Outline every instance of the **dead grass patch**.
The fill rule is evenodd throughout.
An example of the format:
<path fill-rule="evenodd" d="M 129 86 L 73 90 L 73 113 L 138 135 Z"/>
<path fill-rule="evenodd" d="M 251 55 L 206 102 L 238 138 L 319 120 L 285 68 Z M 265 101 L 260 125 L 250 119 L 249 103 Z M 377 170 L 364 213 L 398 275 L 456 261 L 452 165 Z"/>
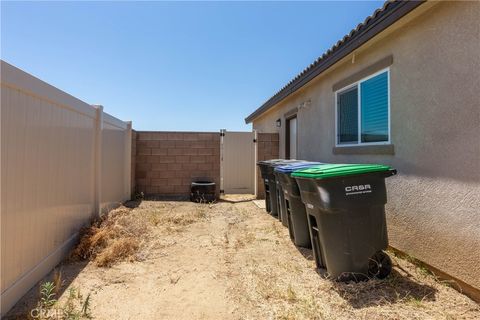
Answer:
<path fill-rule="evenodd" d="M 132 261 L 136 260 L 135 253 L 139 250 L 140 246 L 140 242 L 136 239 L 131 237 L 126 237 L 128 238 L 115 239 L 99 254 L 96 257 L 96 262 L 98 266 L 106 267 L 111 265 L 118 261 L 125 260 Z"/>
<path fill-rule="evenodd" d="M 183 231 L 186 226 L 207 219 L 208 217 L 207 212 L 214 206 L 211 204 L 196 204 L 192 203 L 187 205 L 183 205 L 175 203 L 166 203 L 169 205 L 157 206 L 150 202 L 143 202 L 137 209 L 140 213 L 140 215 L 144 216 L 153 226 L 160 227 L 168 233 L 173 233 Z"/>
<path fill-rule="evenodd" d="M 244 248 L 248 245 L 253 243 L 256 239 L 255 234 L 247 231 L 243 233 L 236 239 L 234 247 L 235 249 L 239 249 Z"/>
<path fill-rule="evenodd" d="M 138 253 L 150 232 L 149 227 L 145 220 L 138 217 L 133 210 L 123 206 L 121 206 L 93 222 L 92 225 L 81 230 L 80 242 L 72 252 L 70 258 L 74 260 L 93 260 L 98 267 L 109 267 L 120 261 L 131 261 L 140 260 Z"/>
<path fill-rule="evenodd" d="M 278 319 L 285 320 L 289 320 L 308 319 L 315 320 L 326 319 L 322 311 L 321 306 L 312 295 L 307 296 L 299 298 L 293 306 L 284 308 L 281 309 L 278 314 Z"/>
<path fill-rule="evenodd" d="M 189 225 L 207 218 L 207 213 L 211 208 L 212 204 L 190 204 L 186 205 L 173 202 L 152 203 L 151 201 L 144 201 L 134 208 L 123 206 L 111 211 L 92 223 L 90 227 L 86 227 L 81 230 L 80 242 L 70 255 L 71 260 L 90 260 L 100 267 L 109 267 L 120 261 L 140 261 L 145 259 L 149 251 L 154 245 L 152 238 L 152 233 L 174 233 L 182 231 Z"/>

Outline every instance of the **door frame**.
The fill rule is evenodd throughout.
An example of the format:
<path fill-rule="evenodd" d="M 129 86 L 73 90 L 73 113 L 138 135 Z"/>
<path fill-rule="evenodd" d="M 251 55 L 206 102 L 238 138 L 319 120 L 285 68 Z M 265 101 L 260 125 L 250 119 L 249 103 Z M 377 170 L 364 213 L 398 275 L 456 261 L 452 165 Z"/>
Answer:
<path fill-rule="evenodd" d="M 259 175 L 257 163 L 258 161 L 258 133 L 256 129 L 254 129 L 252 130 L 254 137 L 254 184 L 254 194 L 256 199 L 258 196 L 258 177 Z"/>
<path fill-rule="evenodd" d="M 290 122 L 292 119 L 296 119 L 297 123 L 296 135 L 295 140 L 296 138 L 296 148 L 297 158 L 298 156 L 298 120 L 297 113 L 294 113 L 285 118 L 285 158 L 287 159 L 291 159 L 290 148 Z"/>
<path fill-rule="evenodd" d="M 225 181 L 225 177 L 227 176 L 231 178 L 231 176 L 227 175 L 225 171 L 226 161 L 225 156 L 226 158 L 226 137 L 230 134 L 248 134 L 251 142 L 251 150 L 253 158 L 253 163 L 248 162 L 252 167 L 252 171 L 248 170 L 248 175 L 251 174 L 252 182 L 249 189 L 252 193 L 256 195 L 257 191 L 257 168 L 256 164 L 257 160 L 257 133 L 254 129 L 250 132 L 228 131 L 225 129 L 221 129 L 220 133 L 220 193 L 223 194 L 230 193 L 232 189 L 231 186 L 229 190 L 230 181 L 235 181 L 235 179 L 227 179 L 229 180 Z M 233 189 L 240 190 L 244 188 L 233 188 Z M 229 142 L 228 145 L 231 149 L 231 145 Z M 242 137 L 243 142 L 247 142 L 243 139 Z M 240 193 L 245 193 L 243 192 L 237 192 Z"/>

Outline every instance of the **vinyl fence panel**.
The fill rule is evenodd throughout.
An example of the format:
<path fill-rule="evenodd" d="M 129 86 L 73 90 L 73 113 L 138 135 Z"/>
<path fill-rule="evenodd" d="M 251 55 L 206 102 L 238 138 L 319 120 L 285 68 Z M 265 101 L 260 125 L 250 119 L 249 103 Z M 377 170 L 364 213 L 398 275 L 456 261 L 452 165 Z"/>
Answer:
<path fill-rule="evenodd" d="M 130 199 L 130 165 L 131 153 L 130 149 L 131 141 L 131 124 L 126 123 L 115 118 L 109 115 L 105 114 L 103 119 L 102 136 L 102 145 L 101 149 L 102 155 L 101 159 L 102 163 L 101 170 L 101 203 L 102 211 L 107 211 L 118 204 L 119 199 L 126 200 Z"/>
<path fill-rule="evenodd" d="M 130 156 L 126 156 L 131 144 L 131 125 L 121 121 L 86 103 L 2 61 L 1 66 L 1 257 L 1 310 L 2 316 L 24 294 L 59 262 L 72 246 L 80 228 L 104 207 L 110 208 L 129 198 L 130 178 Z M 104 127 L 98 125 L 100 113 L 105 122 Z M 99 136 L 104 144 L 98 142 Z"/>

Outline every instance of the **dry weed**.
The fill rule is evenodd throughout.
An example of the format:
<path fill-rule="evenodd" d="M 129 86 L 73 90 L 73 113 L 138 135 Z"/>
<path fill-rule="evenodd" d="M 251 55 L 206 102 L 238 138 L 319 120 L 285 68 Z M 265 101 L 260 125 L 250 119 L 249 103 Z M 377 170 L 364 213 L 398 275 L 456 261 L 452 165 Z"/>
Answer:
<path fill-rule="evenodd" d="M 132 210 L 122 206 L 122 207 L 112 211 L 93 223 L 90 227 L 82 229 L 81 234 L 80 242 L 71 254 L 71 259 L 76 260 L 91 260 L 101 267 L 109 267 L 120 261 L 132 261 L 137 260 L 137 254 L 148 237 L 149 233 L 149 226 L 145 220 L 140 217 Z"/>
<path fill-rule="evenodd" d="M 136 260 L 135 253 L 139 250 L 140 244 L 138 240 L 132 237 L 128 237 L 126 238 L 114 239 L 105 249 L 96 256 L 95 260 L 97 265 L 101 267 L 108 267 L 114 264 L 115 262 L 124 260 L 131 261 Z"/>
<path fill-rule="evenodd" d="M 153 206 L 148 202 L 142 204 L 137 210 L 140 212 L 141 216 L 145 217 L 151 224 L 157 227 L 160 227 L 168 233 L 173 233 L 183 231 L 185 227 L 199 221 L 205 220 L 208 218 L 207 213 L 211 208 L 211 204 L 189 204 L 189 210 L 183 206 L 178 205 L 174 203 L 166 203 L 169 204 L 160 208 Z"/>
<path fill-rule="evenodd" d="M 236 249 L 245 248 L 246 246 L 247 245 L 253 243 L 256 239 L 255 234 L 251 232 L 247 231 L 247 232 L 242 233 L 236 240 L 234 247 Z"/>
<path fill-rule="evenodd" d="M 290 306 L 286 306 L 279 311 L 277 317 L 279 319 L 285 320 L 312 319 L 310 320 L 325 319 L 325 317 L 321 307 L 313 295 L 309 295 L 305 297 L 302 297 L 295 301 L 296 303 Z"/>
<path fill-rule="evenodd" d="M 62 271 L 61 269 L 55 269 L 54 271 L 53 278 L 53 282 L 55 289 L 55 295 L 59 295 L 62 286 L 63 286 Z"/>
<path fill-rule="evenodd" d="M 224 232 L 224 244 L 227 248 L 228 247 L 230 240 L 229 242 L 229 237 L 227 232 Z"/>
<path fill-rule="evenodd" d="M 264 269 L 264 270 L 253 271 L 253 282 L 256 288 L 257 293 L 265 300 L 272 300 L 292 302 L 296 301 L 297 295 L 295 291 L 290 284 L 285 283 L 279 278 L 277 273 L 273 270 Z"/>
<path fill-rule="evenodd" d="M 169 276 L 170 282 L 172 284 L 177 284 L 181 277 L 181 275 L 178 275 L 174 274 Z"/>
<path fill-rule="evenodd" d="M 144 260 L 147 255 L 146 251 L 152 248 L 152 228 L 156 227 L 157 231 L 164 231 L 169 234 L 181 231 L 189 225 L 207 218 L 207 213 L 211 208 L 210 204 L 189 204 L 190 210 L 186 210 L 185 206 L 167 202 L 160 204 L 144 201 L 134 209 L 123 206 L 111 211 L 93 223 L 90 227 L 82 229 L 80 242 L 70 255 L 72 260 L 91 260 L 101 267 L 109 267 L 120 261 L 135 261 Z"/>

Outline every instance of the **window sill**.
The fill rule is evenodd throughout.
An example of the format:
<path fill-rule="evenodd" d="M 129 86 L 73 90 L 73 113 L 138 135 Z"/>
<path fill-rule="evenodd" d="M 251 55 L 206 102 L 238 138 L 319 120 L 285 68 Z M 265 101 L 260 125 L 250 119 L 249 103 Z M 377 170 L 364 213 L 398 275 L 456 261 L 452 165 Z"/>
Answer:
<path fill-rule="evenodd" d="M 356 155 L 395 155 L 394 148 L 394 144 L 388 144 L 386 145 L 378 145 L 356 146 L 334 147 L 333 150 L 333 154 Z"/>

